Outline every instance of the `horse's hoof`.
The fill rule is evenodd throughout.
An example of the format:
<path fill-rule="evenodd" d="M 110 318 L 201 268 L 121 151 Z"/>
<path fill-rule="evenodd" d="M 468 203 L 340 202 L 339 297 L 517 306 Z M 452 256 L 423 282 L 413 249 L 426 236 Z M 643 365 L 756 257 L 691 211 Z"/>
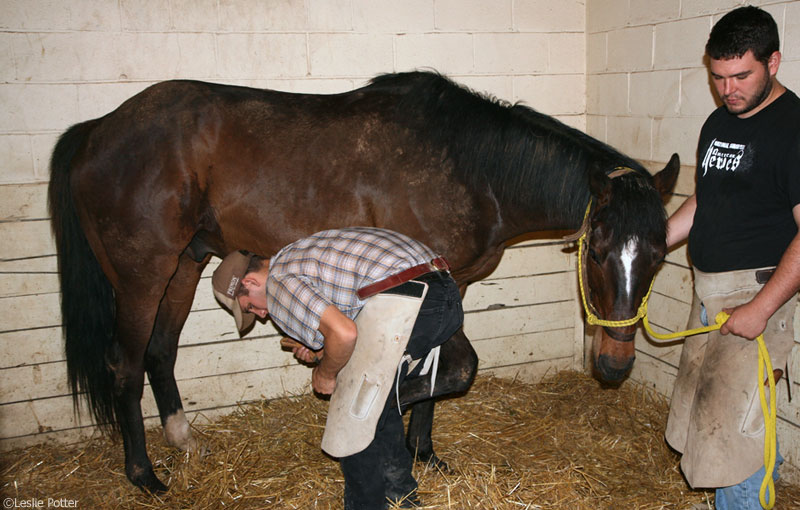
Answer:
<path fill-rule="evenodd" d="M 204 458 L 212 454 L 212 450 L 207 446 L 203 444 L 198 443 L 197 447 L 196 448 L 192 453 L 196 455 L 201 458 Z"/>
<path fill-rule="evenodd" d="M 148 481 L 146 484 L 138 486 L 144 491 L 148 492 L 154 495 L 158 495 L 166 493 L 168 489 L 158 478 L 154 476 L 152 480 Z"/>
<path fill-rule="evenodd" d="M 421 458 L 418 459 L 419 461 L 424 463 L 428 466 L 436 470 L 441 471 L 445 473 L 451 473 L 450 469 L 447 463 L 440 459 L 435 453 L 431 453 L 427 459 Z"/>
<path fill-rule="evenodd" d="M 167 486 L 163 484 L 153 472 L 152 468 L 140 470 L 143 471 L 137 476 L 131 476 L 129 473 L 128 477 L 132 484 L 144 491 L 155 495 L 164 493 L 168 490 Z"/>
<path fill-rule="evenodd" d="M 208 446 L 197 440 L 193 437 L 189 437 L 189 440 L 179 444 L 169 443 L 173 446 L 191 456 L 199 458 L 204 458 L 211 455 L 212 451 Z"/>
<path fill-rule="evenodd" d="M 387 496 L 390 502 L 389 509 L 416 509 L 421 507 L 421 503 L 418 497 L 414 493 L 414 495 L 405 496 L 400 498 L 395 498 Z"/>

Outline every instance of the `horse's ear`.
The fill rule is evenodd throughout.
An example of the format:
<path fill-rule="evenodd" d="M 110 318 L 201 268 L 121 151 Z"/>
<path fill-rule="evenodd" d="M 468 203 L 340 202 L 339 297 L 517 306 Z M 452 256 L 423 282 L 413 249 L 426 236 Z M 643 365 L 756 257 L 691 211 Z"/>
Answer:
<path fill-rule="evenodd" d="M 678 154 L 674 153 L 670 160 L 664 168 L 653 176 L 654 182 L 654 186 L 661 195 L 663 197 L 672 192 L 678 177 L 680 168 L 680 162 Z"/>

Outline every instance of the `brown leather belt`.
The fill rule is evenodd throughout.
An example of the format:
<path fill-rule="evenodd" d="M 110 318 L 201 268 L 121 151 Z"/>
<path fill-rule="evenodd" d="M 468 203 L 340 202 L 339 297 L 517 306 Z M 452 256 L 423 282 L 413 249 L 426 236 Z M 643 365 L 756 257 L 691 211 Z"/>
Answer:
<path fill-rule="evenodd" d="M 449 265 L 444 257 L 437 257 L 429 262 L 412 267 L 384 279 L 363 287 L 357 291 L 358 298 L 363 300 L 374 295 L 402 284 L 415 278 L 428 273 L 439 271 L 449 271 Z"/>

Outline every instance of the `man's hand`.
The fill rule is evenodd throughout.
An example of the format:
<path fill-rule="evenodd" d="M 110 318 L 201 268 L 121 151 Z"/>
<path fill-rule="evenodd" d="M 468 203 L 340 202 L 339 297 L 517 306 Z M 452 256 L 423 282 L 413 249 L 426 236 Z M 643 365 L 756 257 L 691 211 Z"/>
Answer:
<path fill-rule="evenodd" d="M 293 352 L 296 358 L 307 363 L 312 364 L 320 362 L 324 355 L 324 349 L 320 349 L 319 351 L 314 351 L 304 346 L 298 346 L 293 349 Z"/>
<path fill-rule="evenodd" d="M 283 337 L 280 341 L 280 345 L 291 350 L 296 358 L 299 360 L 310 364 L 317 363 L 324 357 L 324 348 L 316 351 L 310 349 L 301 343 L 288 337 Z"/>
<path fill-rule="evenodd" d="M 724 312 L 730 314 L 729 318 L 720 329 L 720 333 L 724 335 L 730 333 L 752 340 L 762 334 L 766 328 L 768 318 L 763 320 L 761 313 L 751 311 L 751 309 L 758 308 L 751 302 L 732 308 L 723 309 Z M 783 374 L 783 370 L 779 369 L 773 369 L 773 376 L 776 383 L 780 380 Z M 764 386 L 768 386 L 769 381 L 767 377 L 764 382 Z"/>
<path fill-rule="evenodd" d="M 764 332 L 771 314 L 762 310 L 752 301 L 733 308 L 727 308 L 722 310 L 730 315 L 729 319 L 720 327 L 720 333 L 725 335 L 730 333 L 750 340 L 754 339 Z"/>

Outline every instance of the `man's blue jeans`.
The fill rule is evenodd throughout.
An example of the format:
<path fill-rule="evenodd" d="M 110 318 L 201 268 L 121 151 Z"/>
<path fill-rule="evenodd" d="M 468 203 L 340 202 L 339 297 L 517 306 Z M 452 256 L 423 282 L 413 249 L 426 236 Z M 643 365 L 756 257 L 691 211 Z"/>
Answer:
<path fill-rule="evenodd" d="M 398 501 L 405 499 L 401 508 L 411 505 L 417 498 L 417 483 L 412 474 L 413 459 L 405 444 L 404 425 L 397 408 L 391 406 L 395 399 L 394 388 L 388 397 L 376 428 L 375 438 L 366 449 L 348 457 L 341 458 L 340 463 L 345 480 L 344 495 L 344 509 L 349 510 L 382 510 L 387 508 L 387 499 Z M 445 273 L 428 273 L 425 280 L 428 284 L 428 291 L 419 312 L 406 350 L 414 358 L 422 358 L 433 348 L 445 342 L 457 332 L 463 323 L 463 307 L 458 287 L 453 279 Z M 397 381 L 402 381 L 406 376 L 404 368 Z"/>
<path fill-rule="evenodd" d="M 763 465 L 758 471 L 742 482 L 736 485 L 728 487 L 716 489 L 715 506 L 715 510 L 762 510 L 759 495 L 761 486 L 765 473 L 765 468 Z M 773 480 L 777 481 L 779 477 L 778 472 L 778 467 L 784 460 L 780 454 L 776 446 L 776 461 L 772 476 Z M 769 489 L 766 489 L 765 497 L 768 501 L 769 495 Z"/>

